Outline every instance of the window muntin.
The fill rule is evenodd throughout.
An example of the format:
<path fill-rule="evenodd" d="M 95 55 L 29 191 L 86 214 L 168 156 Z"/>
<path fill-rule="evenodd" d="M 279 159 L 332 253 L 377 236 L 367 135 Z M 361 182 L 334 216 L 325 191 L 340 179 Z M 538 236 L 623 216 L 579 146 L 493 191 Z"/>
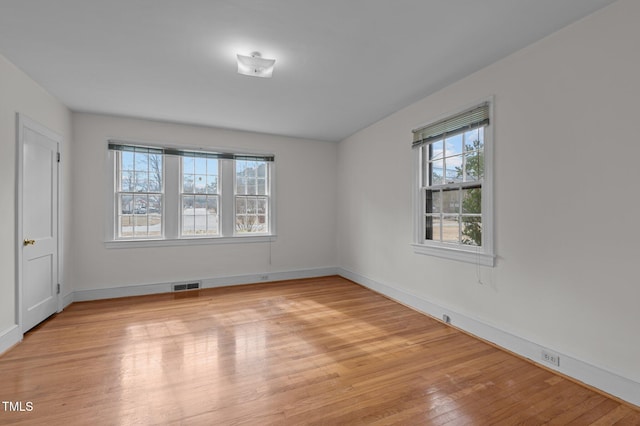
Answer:
<path fill-rule="evenodd" d="M 235 234 L 254 234 L 269 233 L 269 190 L 270 186 L 269 177 L 269 162 L 256 160 L 235 160 L 234 164 L 235 176 L 234 194 L 235 200 Z"/>
<path fill-rule="evenodd" d="M 444 137 L 422 146 L 423 182 L 422 187 L 424 203 L 424 239 L 428 241 L 475 246 L 482 246 L 482 186 L 484 175 L 484 126 Z"/>
<path fill-rule="evenodd" d="M 181 237 L 216 236 L 220 234 L 219 206 L 220 202 L 219 194 L 220 170 L 219 164 L 220 160 L 216 158 L 209 158 L 192 154 L 184 154 L 181 158 Z"/>
<path fill-rule="evenodd" d="M 163 234 L 163 185 L 164 155 L 153 150 L 133 147 L 129 150 L 118 151 L 116 157 L 117 182 L 116 187 L 117 223 L 116 228 L 116 238 L 127 239 L 144 239 L 161 238 Z"/>

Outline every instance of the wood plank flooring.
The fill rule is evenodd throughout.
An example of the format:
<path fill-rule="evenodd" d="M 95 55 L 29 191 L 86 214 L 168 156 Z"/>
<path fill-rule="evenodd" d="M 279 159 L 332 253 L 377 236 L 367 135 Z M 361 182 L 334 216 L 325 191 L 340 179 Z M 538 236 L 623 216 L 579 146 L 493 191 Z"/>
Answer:
<path fill-rule="evenodd" d="M 413 425 L 640 425 L 640 412 L 487 344 L 339 277 L 320 278 L 158 295 L 76 303 L 27 334 L 23 342 L 0 356 L 0 400 L 22 402 L 24 411 L 9 412 L 0 405 L 0 424 L 92 425 L 165 424 L 206 425 L 394 424 Z"/>

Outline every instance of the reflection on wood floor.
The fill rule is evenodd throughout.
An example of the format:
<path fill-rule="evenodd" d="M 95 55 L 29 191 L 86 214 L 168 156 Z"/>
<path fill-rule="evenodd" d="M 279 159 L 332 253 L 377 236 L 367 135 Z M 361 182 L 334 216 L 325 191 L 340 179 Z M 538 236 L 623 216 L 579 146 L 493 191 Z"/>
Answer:
<path fill-rule="evenodd" d="M 489 345 L 340 277 L 319 278 L 99 301 L 75 303 L 26 335 L 23 342 L 0 356 L 0 400 L 22 403 L 23 411 L 0 410 L 0 424 L 86 425 L 164 424 L 213 425 L 320 424 L 497 425 L 534 424 L 585 425 L 640 424 L 640 412 Z"/>

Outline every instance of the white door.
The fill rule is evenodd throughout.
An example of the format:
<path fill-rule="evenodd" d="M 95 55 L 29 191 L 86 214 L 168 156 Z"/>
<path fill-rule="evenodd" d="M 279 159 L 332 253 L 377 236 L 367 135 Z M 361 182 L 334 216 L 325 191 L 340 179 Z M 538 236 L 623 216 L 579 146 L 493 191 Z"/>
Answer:
<path fill-rule="evenodd" d="M 22 329 L 23 333 L 30 329 L 57 311 L 58 301 L 58 146 L 61 137 L 20 114 L 18 121 L 18 130 L 19 146 L 22 150 L 21 185 L 21 201 L 22 236 L 18 243 L 22 251 L 21 270 L 19 274 L 19 287 L 21 303 Z"/>

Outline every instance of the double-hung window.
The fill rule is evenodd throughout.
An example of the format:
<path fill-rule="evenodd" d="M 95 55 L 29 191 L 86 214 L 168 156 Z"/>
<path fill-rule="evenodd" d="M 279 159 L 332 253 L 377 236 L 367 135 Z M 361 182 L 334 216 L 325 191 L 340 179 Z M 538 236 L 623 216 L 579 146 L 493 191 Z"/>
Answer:
<path fill-rule="evenodd" d="M 487 102 L 417 129 L 413 131 L 414 137 L 413 145 L 417 158 L 417 207 L 415 244 L 416 252 L 487 265 L 493 265 L 491 178 L 491 130 L 490 103 Z"/>
<path fill-rule="evenodd" d="M 215 242 L 238 240 L 251 241 L 251 237 L 274 236 L 273 168 L 274 158 L 271 154 L 249 154 L 155 146 L 145 146 L 110 139 L 108 147 L 114 170 L 113 233 L 106 238 L 111 241 L 141 241 L 154 240 L 184 243 L 195 240 Z"/>
<path fill-rule="evenodd" d="M 181 214 L 181 236 L 216 236 L 220 234 L 219 211 L 219 158 L 205 153 L 198 153 L 186 152 L 181 157 L 181 192 L 180 196 Z"/>
<path fill-rule="evenodd" d="M 115 227 L 119 238 L 142 239 L 162 238 L 163 233 L 163 197 L 164 189 L 163 182 L 164 158 L 162 150 L 146 147 L 114 145 L 112 149 L 118 150 L 116 162 L 116 200 L 117 210 Z"/>
<path fill-rule="evenodd" d="M 269 165 L 267 161 L 252 159 L 236 159 L 235 164 L 235 231 L 240 234 L 255 233 L 267 233 L 269 221 L 269 189 L 268 185 L 269 179 Z"/>

